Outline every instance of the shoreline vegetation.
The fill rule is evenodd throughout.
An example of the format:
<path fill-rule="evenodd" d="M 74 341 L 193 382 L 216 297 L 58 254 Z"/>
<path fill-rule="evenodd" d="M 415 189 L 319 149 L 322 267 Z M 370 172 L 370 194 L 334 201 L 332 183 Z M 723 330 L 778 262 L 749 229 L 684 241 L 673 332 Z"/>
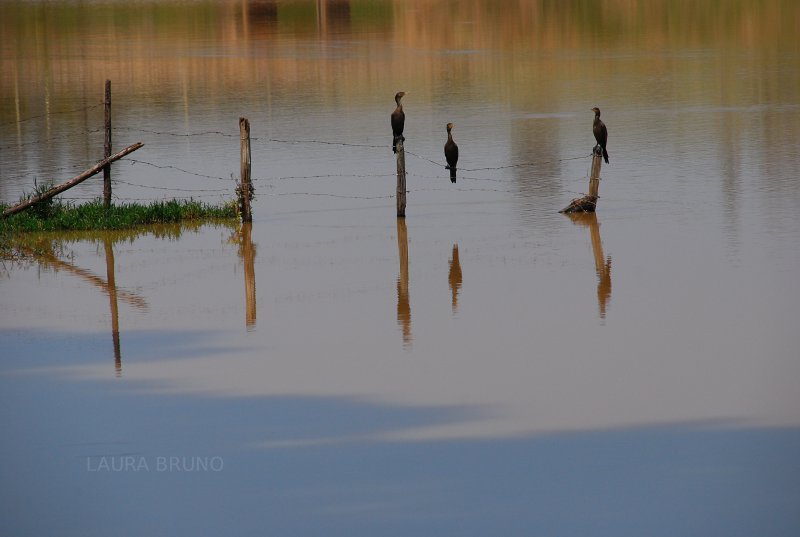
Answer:
<path fill-rule="evenodd" d="M 0 258 L 11 252 L 17 237 L 28 233 L 54 231 L 103 231 L 131 229 L 141 226 L 187 222 L 230 220 L 238 218 L 239 212 L 236 201 L 232 200 L 216 205 L 190 199 L 186 200 L 160 200 L 145 204 L 141 203 L 122 203 L 105 208 L 101 198 L 81 204 L 51 200 L 37 204 L 26 211 L 0 219 Z M 4 210 L 7 206 L 0 203 L 0 211 Z"/>

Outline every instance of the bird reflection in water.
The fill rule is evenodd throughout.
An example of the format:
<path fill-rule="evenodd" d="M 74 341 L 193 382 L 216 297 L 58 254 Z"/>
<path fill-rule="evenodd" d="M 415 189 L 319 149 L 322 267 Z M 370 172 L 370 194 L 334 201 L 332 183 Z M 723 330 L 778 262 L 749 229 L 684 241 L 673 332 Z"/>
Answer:
<path fill-rule="evenodd" d="M 460 264 L 459 255 L 458 244 L 454 244 L 452 248 L 452 253 L 451 258 L 449 261 L 449 272 L 448 279 L 452 297 L 451 305 L 453 314 L 457 314 L 458 304 L 458 294 L 462 284 L 462 272 Z"/>
<path fill-rule="evenodd" d="M 605 258 L 603 251 L 603 247 L 600 232 L 600 225 L 594 212 L 586 213 L 567 213 L 567 216 L 576 224 L 589 228 L 596 272 L 598 279 L 597 296 L 600 319 L 605 319 L 607 308 L 611 295 L 611 257 Z"/>
<path fill-rule="evenodd" d="M 412 341 L 411 328 L 411 317 L 409 297 L 408 251 L 408 243 L 406 223 L 404 218 L 397 218 L 397 235 L 399 258 L 400 270 L 397 282 L 397 321 L 402 330 L 404 347 L 409 347 Z"/>

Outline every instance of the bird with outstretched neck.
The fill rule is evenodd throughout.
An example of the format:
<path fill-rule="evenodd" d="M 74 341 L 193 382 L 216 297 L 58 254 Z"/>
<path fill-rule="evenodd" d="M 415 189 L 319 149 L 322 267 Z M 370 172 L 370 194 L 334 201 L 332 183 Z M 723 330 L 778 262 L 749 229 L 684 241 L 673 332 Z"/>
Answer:
<path fill-rule="evenodd" d="M 403 132 L 404 128 L 405 116 L 401 101 L 406 92 L 400 91 L 395 96 L 396 108 L 391 115 L 391 123 L 393 134 L 393 152 L 397 152 L 396 146 L 398 141 L 404 141 Z"/>
<path fill-rule="evenodd" d="M 452 129 L 454 126 L 451 122 L 446 125 L 448 139 L 444 146 L 444 152 L 447 163 L 446 169 L 450 169 L 450 178 L 452 183 L 456 183 L 456 167 L 458 159 L 458 146 L 454 141 L 452 135 Z"/>
<path fill-rule="evenodd" d="M 609 164 L 609 156 L 606 149 L 608 134 L 607 129 L 604 123 L 600 118 L 601 111 L 597 106 L 591 109 L 595 114 L 593 125 L 593 131 L 595 139 L 602 150 L 603 157 L 606 164 Z"/>

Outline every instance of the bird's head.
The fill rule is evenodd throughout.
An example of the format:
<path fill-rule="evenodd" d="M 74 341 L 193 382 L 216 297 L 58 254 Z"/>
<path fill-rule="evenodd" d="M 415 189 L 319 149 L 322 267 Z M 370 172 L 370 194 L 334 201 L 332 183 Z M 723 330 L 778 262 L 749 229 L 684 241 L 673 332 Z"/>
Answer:
<path fill-rule="evenodd" d="M 598 107 L 594 107 L 591 110 L 596 114 L 594 115 L 599 116 L 600 114 L 600 109 Z"/>
<path fill-rule="evenodd" d="M 395 100 L 398 105 L 399 105 L 401 100 L 405 95 L 406 93 L 402 91 L 399 91 L 395 96 Z"/>
<path fill-rule="evenodd" d="M 453 129 L 454 125 L 453 123 L 447 123 L 446 128 L 448 133 Z"/>

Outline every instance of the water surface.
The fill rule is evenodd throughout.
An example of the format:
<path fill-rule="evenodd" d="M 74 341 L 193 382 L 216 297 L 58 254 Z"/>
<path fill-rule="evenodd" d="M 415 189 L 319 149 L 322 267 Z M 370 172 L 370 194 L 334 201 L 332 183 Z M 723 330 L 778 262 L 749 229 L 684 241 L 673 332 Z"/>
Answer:
<path fill-rule="evenodd" d="M 245 534 L 484 535 L 488 534 L 623 535 L 795 535 L 800 527 L 800 410 L 798 345 L 800 238 L 796 173 L 800 166 L 800 9 L 792 2 L 503 2 L 418 2 L 396 2 L 0 3 L 0 201 L 13 202 L 38 181 L 69 179 L 102 156 L 103 83 L 112 79 L 115 149 L 141 140 L 146 146 L 112 168 L 116 202 L 189 197 L 213 202 L 231 199 L 239 169 L 238 117 L 251 119 L 256 196 L 253 227 L 217 224 L 104 234 L 53 234 L 24 238 L 38 256 L 3 264 L 0 286 L 2 460 L 0 498 L 11 509 L 0 520 L 14 534 L 118 535 Z M 593 105 L 601 107 L 609 132 L 610 164 L 603 165 L 598 214 L 571 218 L 557 212 L 587 189 Z M 408 204 L 405 221 L 395 219 L 395 168 L 388 117 L 397 91 L 405 91 Z M 458 184 L 451 185 L 442 152 L 449 121 L 461 150 Z M 65 196 L 78 199 L 100 196 L 100 180 L 90 180 Z M 160 471 L 160 458 L 179 458 L 184 468 Z M 190 465 L 199 459 L 224 462 L 220 471 Z"/>

